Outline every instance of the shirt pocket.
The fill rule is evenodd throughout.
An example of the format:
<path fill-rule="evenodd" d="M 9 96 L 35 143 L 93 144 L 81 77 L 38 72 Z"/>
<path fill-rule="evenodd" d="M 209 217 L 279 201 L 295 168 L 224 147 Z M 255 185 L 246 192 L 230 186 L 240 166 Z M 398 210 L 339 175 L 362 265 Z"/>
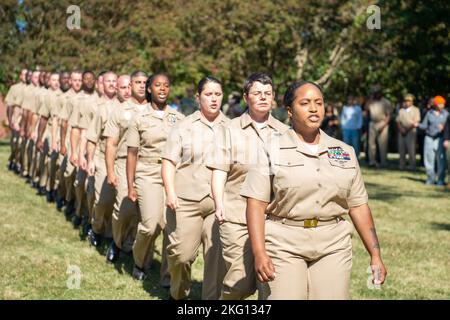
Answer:
<path fill-rule="evenodd" d="M 331 172 L 333 180 L 336 185 L 338 189 L 338 197 L 345 199 L 348 197 L 356 171 L 356 164 L 352 161 L 339 161 L 328 159 L 329 163 L 331 166 Z"/>
<path fill-rule="evenodd" d="M 274 160 L 272 167 L 274 178 L 273 183 L 281 188 L 300 187 L 304 179 L 304 175 L 305 165 L 304 161 L 295 150 L 291 152 L 281 153 L 279 159 Z"/>

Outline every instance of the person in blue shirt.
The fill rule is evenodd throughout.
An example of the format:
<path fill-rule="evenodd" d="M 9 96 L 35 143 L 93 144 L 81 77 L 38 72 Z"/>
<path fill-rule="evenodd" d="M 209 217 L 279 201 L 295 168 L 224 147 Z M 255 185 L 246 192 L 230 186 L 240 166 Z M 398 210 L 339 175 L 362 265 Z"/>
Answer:
<path fill-rule="evenodd" d="M 360 147 L 360 133 L 363 123 L 363 115 L 362 111 L 361 106 L 357 104 L 357 100 L 353 96 L 349 96 L 347 100 L 347 104 L 343 108 L 341 113 L 340 120 L 343 136 L 343 141 L 353 147 L 355 151 L 357 157 L 359 157 Z"/>

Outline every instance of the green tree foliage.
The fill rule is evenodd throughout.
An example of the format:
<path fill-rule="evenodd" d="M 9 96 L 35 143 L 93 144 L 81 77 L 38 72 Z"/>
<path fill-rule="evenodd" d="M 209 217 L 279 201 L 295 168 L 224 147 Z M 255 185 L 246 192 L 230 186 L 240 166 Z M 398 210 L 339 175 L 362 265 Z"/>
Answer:
<path fill-rule="evenodd" d="M 343 99 L 347 93 L 367 94 L 374 83 L 381 83 L 391 96 L 399 96 L 407 90 L 420 97 L 437 94 L 447 94 L 450 56 L 448 18 L 450 11 L 449 1 L 401 0 L 377 1 L 381 11 L 381 30 L 369 30 L 366 25 L 368 1 L 316 0 L 252 0 L 248 1 L 230 0 L 188 0 L 115 1 L 111 0 L 91 1 L 53 1 L 35 0 L 31 1 L 3 0 L 0 12 L 0 52 L 2 59 L 0 67 L 0 82 L 8 85 L 16 79 L 18 70 L 23 66 L 35 67 L 39 65 L 46 69 L 68 69 L 81 68 L 99 71 L 109 69 L 125 72 L 141 69 L 151 72 L 166 72 L 171 75 L 176 93 L 182 93 L 185 86 L 195 84 L 204 74 L 213 74 L 224 80 L 227 91 L 239 90 L 246 76 L 255 71 L 271 72 L 281 92 L 292 80 L 303 78 L 320 82 L 326 87 L 329 100 Z M 74 4 L 81 8 L 81 30 L 70 30 L 66 27 L 67 7 Z M 17 21 L 27 22 L 23 33 L 17 27 Z"/>

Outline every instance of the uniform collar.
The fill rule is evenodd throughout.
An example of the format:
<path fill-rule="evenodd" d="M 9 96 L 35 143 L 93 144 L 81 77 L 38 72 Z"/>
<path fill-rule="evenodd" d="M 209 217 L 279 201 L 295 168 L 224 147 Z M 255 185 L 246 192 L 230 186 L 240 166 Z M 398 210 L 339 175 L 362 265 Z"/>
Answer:
<path fill-rule="evenodd" d="M 276 120 L 270 113 L 267 121 L 266 124 L 273 129 L 279 132 L 284 133 L 288 128 L 282 124 L 282 123 L 277 120 Z M 240 122 L 242 130 L 254 123 L 247 110 L 240 118 L 241 118 Z"/>
<path fill-rule="evenodd" d="M 295 131 L 291 128 L 280 142 L 280 148 L 296 148 L 300 152 L 312 156 L 316 156 L 320 155 L 325 152 L 328 152 L 328 148 L 340 146 L 332 138 L 319 128 L 320 139 L 319 137 L 318 154 L 313 154 L 309 149 L 305 147 L 303 142 L 300 139 Z"/>
<path fill-rule="evenodd" d="M 225 117 L 221 110 L 219 113 L 219 114 L 215 120 L 211 123 L 207 122 L 206 119 L 202 115 L 200 110 L 196 110 L 192 115 L 192 123 L 197 122 L 195 121 L 200 121 L 206 125 L 209 126 L 215 126 L 215 125 L 223 123 L 225 121 Z"/>

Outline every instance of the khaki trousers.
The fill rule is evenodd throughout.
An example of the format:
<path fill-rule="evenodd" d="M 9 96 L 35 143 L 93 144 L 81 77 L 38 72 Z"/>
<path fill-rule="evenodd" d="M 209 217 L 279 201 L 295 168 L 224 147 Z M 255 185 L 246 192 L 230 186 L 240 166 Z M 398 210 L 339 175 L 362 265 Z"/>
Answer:
<path fill-rule="evenodd" d="M 94 180 L 94 201 L 92 213 L 92 218 L 91 222 L 93 231 L 98 234 L 103 234 L 107 238 L 112 238 L 112 228 L 111 223 L 112 213 L 114 205 L 116 193 L 115 188 L 107 183 L 107 175 L 105 159 L 103 154 L 95 155 L 95 167 L 96 165 Z"/>
<path fill-rule="evenodd" d="M 142 269 L 148 269 L 152 261 L 154 247 L 155 241 L 157 237 L 165 227 L 165 195 L 161 175 L 161 164 L 149 164 L 138 160 L 136 171 L 135 180 L 135 185 L 138 196 L 139 220 L 136 237 L 133 248 L 133 255 L 136 266 Z M 166 237 L 164 232 L 163 246 L 161 256 L 162 259 L 160 272 L 161 278 L 161 282 L 164 282 L 167 276 Z"/>
<path fill-rule="evenodd" d="M 169 245 L 167 249 L 169 270 L 171 277 L 171 285 L 170 289 L 171 295 L 174 299 L 183 299 L 189 296 L 191 280 L 191 266 L 198 254 L 200 244 L 203 244 L 204 269 L 202 291 L 202 300 L 217 300 L 220 296 L 225 269 L 223 258 L 217 221 L 215 219 L 214 211 L 215 207 L 212 198 L 209 196 L 200 201 L 190 201 L 179 198 L 179 207 L 175 213 L 168 209 L 166 214 L 167 224 L 167 230 L 169 238 Z"/>
<path fill-rule="evenodd" d="M 60 157 L 58 152 L 52 151 L 51 151 L 49 156 L 48 167 L 49 176 L 47 182 L 47 191 L 50 191 L 57 190 L 59 186 L 59 179 L 58 175 L 59 167 L 59 161 Z"/>
<path fill-rule="evenodd" d="M 131 251 L 136 235 L 138 223 L 138 210 L 137 203 L 131 201 L 128 197 L 128 192 L 126 176 L 126 159 L 120 158 L 115 161 L 115 173 L 119 183 L 116 192 L 116 196 L 112 216 L 112 232 L 114 241 L 117 247 L 126 252 Z"/>
<path fill-rule="evenodd" d="M 254 267 L 254 258 L 248 233 L 247 225 L 238 223 L 226 222 L 219 226 L 224 261 L 225 259 L 226 273 L 224 278 L 221 299 L 226 300 L 242 300 L 253 294 L 256 290 L 256 279 Z"/>
<path fill-rule="evenodd" d="M 46 188 L 48 183 L 49 175 L 49 151 L 50 147 L 48 139 L 46 139 L 48 138 L 44 139 L 43 147 L 43 151 L 39 153 L 39 160 L 38 164 L 39 168 L 39 187 Z"/>
<path fill-rule="evenodd" d="M 75 196 L 75 215 L 81 218 L 88 215 L 88 208 L 86 194 L 87 179 L 87 175 L 86 171 L 82 170 L 79 167 L 76 171 L 74 184 Z"/>
<path fill-rule="evenodd" d="M 322 226 L 314 228 L 308 228 L 289 226 L 266 219 L 265 227 L 266 237 L 266 250 L 274 265 L 276 277 L 273 281 L 261 284 L 260 293 L 262 299 L 275 300 L 283 299 L 290 300 L 314 300 L 349 299 L 349 291 L 352 262 L 352 251 L 351 236 L 353 232 L 353 224 L 343 220 L 336 224 Z"/>
<path fill-rule="evenodd" d="M 377 144 L 378 144 L 380 155 L 380 159 L 381 165 L 385 165 L 387 160 L 388 140 L 389 126 L 385 126 L 383 130 L 380 133 L 378 130 L 383 123 L 384 122 L 369 122 L 369 162 L 372 166 L 376 164 L 376 156 Z"/>
<path fill-rule="evenodd" d="M 416 165 L 416 132 L 411 130 L 407 134 L 406 136 L 402 136 L 399 132 L 398 138 L 399 158 L 399 166 L 401 170 L 405 168 L 406 153 L 408 154 L 409 168 L 410 169 L 415 171 Z"/>

